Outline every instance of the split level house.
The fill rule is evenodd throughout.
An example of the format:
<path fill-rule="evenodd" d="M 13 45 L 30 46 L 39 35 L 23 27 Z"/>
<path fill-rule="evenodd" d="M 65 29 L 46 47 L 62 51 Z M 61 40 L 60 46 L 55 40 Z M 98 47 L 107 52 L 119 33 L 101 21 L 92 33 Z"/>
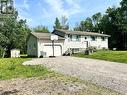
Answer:
<path fill-rule="evenodd" d="M 102 48 L 108 49 L 108 37 L 109 39 L 110 35 L 103 34 L 91 32 L 74 31 L 64 30 L 59 29 L 55 29 L 52 33 L 45 33 L 31 32 L 27 40 L 27 53 L 29 56 L 33 56 L 42 57 L 40 56 L 46 57 L 53 56 L 53 48 L 52 44 L 53 46 L 51 39 L 51 35 L 57 35 L 58 37 L 58 41 L 57 39 L 54 43 L 54 56 L 61 56 L 71 50 L 75 51 L 76 52 L 81 52 L 87 48 L 88 47 L 96 47 L 98 49 L 104 49 Z"/>

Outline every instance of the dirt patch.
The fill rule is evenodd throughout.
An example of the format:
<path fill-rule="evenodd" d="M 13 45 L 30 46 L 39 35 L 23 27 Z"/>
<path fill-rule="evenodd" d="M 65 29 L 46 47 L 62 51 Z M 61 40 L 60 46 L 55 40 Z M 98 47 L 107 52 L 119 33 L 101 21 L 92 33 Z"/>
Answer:
<path fill-rule="evenodd" d="M 57 78 L 22 78 L 18 79 L 6 80 L 0 81 L 0 95 L 119 95 L 118 93 L 110 91 L 111 90 L 107 90 L 98 88 L 95 86 L 91 84 L 86 83 L 77 81 L 75 80 L 64 80 L 66 79 L 55 77 Z"/>
<path fill-rule="evenodd" d="M 69 95 L 67 94 L 72 95 L 76 95 L 78 94 L 85 89 L 86 89 L 86 85 L 81 84 L 77 83 L 72 83 L 66 82 L 66 83 L 62 81 L 56 79 L 50 78 L 52 79 L 46 79 L 42 80 L 35 78 L 30 78 L 28 79 L 16 79 L 4 81 L 0 81 L 1 86 L 0 87 L 0 95 L 15 95 L 13 94 L 20 95 L 25 95 L 23 94 L 28 95 Z"/>

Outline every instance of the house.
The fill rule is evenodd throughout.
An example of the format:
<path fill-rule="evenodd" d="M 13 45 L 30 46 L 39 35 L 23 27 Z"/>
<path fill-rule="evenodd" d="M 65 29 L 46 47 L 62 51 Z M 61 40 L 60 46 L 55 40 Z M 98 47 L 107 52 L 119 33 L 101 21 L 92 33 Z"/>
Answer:
<path fill-rule="evenodd" d="M 53 34 L 58 36 L 58 40 L 56 42 L 55 40 L 54 47 L 54 55 L 56 56 L 60 56 L 71 50 L 73 50 L 75 52 L 80 52 L 84 50 L 88 47 L 93 46 L 91 47 L 96 47 L 98 49 L 104 49 L 102 48 L 108 49 L 108 37 L 109 39 L 110 35 L 103 34 L 91 32 L 72 31 L 66 30 L 56 29 L 51 33 L 42 33 L 32 32 L 29 36 L 27 42 L 27 52 L 29 56 L 34 56 L 41 57 L 39 56 L 48 57 L 53 55 L 53 49 L 52 45 L 51 36 Z"/>

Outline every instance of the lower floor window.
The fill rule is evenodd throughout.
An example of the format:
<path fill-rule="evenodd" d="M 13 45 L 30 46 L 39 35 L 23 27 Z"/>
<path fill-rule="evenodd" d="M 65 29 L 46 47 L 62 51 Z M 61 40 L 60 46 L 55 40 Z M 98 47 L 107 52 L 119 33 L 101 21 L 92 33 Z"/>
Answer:
<path fill-rule="evenodd" d="M 105 37 L 101 37 L 102 41 L 105 41 Z"/>

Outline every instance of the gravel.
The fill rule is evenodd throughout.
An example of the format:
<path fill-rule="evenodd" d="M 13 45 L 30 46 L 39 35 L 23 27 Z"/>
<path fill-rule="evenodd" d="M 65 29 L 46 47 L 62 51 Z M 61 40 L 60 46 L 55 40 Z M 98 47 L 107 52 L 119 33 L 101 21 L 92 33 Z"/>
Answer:
<path fill-rule="evenodd" d="M 69 75 L 75 77 L 77 77 L 83 80 L 85 80 L 98 85 L 102 87 L 105 87 L 110 89 L 121 93 L 122 94 L 127 95 L 127 64 L 112 62 L 105 61 L 92 59 L 82 58 L 72 57 L 66 56 L 68 57 L 64 56 L 62 57 L 50 58 L 34 59 L 30 61 L 25 62 L 22 64 L 27 65 L 35 65 L 42 64 L 54 71 Z"/>
<path fill-rule="evenodd" d="M 6 80 L 0 81 L 0 95 L 78 95 L 80 94 L 76 94 L 74 93 L 79 93 L 83 90 L 87 88 L 86 87 L 84 84 L 74 83 L 70 83 L 68 82 L 66 83 L 60 80 L 51 78 L 44 79 L 30 78 L 22 78 L 18 79 Z"/>

